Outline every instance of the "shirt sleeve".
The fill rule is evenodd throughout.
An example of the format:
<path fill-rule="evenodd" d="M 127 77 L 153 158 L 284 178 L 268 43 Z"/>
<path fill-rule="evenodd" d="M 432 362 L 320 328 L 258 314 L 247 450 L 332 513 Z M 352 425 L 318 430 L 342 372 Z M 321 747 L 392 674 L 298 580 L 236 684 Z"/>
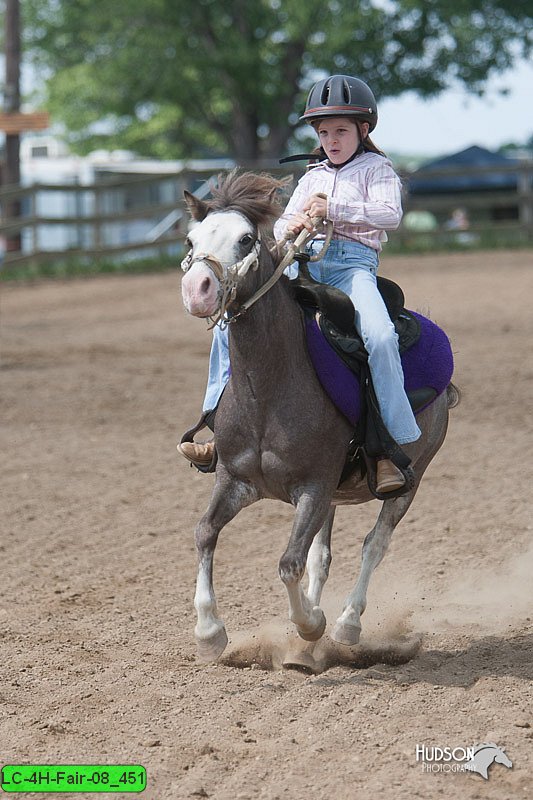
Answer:
<path fill-rule="evenodd" d="M 353 201 L 328 197 L 328 217 L 333 220 L 334 225 L 340 223 L 359 225 L 364 225 L 377 230 L 394 230 L 398 228 L 402 218 L 401 193 L 401 182 L 389 162 L 383 160 L 383 163 L 370 168 L 365 176 L 364 197 L 363 201 Z"/>

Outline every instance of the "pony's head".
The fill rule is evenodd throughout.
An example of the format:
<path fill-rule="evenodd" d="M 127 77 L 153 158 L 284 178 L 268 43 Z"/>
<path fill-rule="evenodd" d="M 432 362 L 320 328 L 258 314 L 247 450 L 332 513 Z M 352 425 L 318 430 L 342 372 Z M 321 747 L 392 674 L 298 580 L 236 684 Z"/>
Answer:
<path fill-rule="evenodd" d="M 212 317 L 222 306 L 229 307 L 249 272 L 257 268 L 262 241 L 270 224 L 281 212 L 278 196 L 286 181 L 278 180 L 268 175 L 234 171 L 223 177 L 219 177 L 217 185 L 211 189 L 212 199 L 204 202 L 188 192 L 183 193 L 192 217 L 196 224 L 192 226 L 187 238 L 188 252 L 181 266 L 187 272 L 182 282 L 182 292 L 184 304 L 188 312 L 197 317 Z"/>

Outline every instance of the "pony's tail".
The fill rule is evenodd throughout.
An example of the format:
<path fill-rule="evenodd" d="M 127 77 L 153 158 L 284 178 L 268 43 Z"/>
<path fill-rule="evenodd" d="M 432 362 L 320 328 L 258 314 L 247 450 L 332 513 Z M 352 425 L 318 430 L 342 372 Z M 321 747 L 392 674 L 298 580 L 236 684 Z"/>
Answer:
<path fill-rule="evenodd" d="M 449 409 L 454 408 L 460 404 L 462 396 L 460 389 L 455 385 L 451 381 L 447 387 L 447 403 Z"/>

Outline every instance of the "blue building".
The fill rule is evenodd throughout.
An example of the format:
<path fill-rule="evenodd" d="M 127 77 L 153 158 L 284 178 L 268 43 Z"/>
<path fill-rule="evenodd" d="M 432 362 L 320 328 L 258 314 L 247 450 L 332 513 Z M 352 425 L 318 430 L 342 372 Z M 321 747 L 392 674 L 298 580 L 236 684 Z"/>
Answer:
<path fill-rule="evenodd" d="M 461 151 L 426 163 L 404 180 L 409 207 L 416 209 L 427 208 L 435 214 L 439 224 L 457 207 L 464 208 L 473 222 L 505 222 L 520 220 L 521 167 L 525 164 L 519 159 L 511 158 L 475 145 Z"/>

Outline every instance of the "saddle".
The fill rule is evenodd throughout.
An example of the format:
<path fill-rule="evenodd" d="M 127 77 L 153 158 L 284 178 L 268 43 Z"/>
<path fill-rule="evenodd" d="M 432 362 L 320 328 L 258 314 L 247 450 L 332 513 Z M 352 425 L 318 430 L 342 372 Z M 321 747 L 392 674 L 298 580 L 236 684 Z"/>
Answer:
<path fill-rule="evenodd" d="M 295 254 L 295 258 L 299 263 L 299 275 L 295 280 L 291 280 L 290 285 L 294 296 L 298 303 L 305 307 L 312 307 L 317 309 L 328 318 L 333 325 L 340 331 L 348 335 L 357 334 L 354 323 L 354 306 L 349 296 L 344 292 L 332 286 L 316 281 L 310 274 L 307 263 L 309 258 L 305 253 Z M 404 307 L 405 300 L 403 292 L 399 285 L 388 279 L 381 277 L 377 277 L 377 284 L 392 321 L 396 321 Z"/>
<path fill-rule="evenodd" d="M 296 300 L 306 312 L 319 312 L 319 325 L 322 333 L 330 345 L 348 367 L 359 377 L 361 370 L 361 364 L 367 364 L 368 356 L 362 340 L 354 325 L 354 306 L 349 296 L 341 290 L 314 280 L 310 274 L 307 266 L 308 256 L 298 253 L 295 258 L 299 261 L 299 277 L 290 282 L 291 289 Z M 405 297 L 400 286 L 390 279 L 377 276 L 377 285 L 399 338 L 399 350 L 401 354 L 413 347 L 421 337 L 421 325 L 418 317 L 404 307 Z M 436 397 L 437 393 L 433 387 L 423 387 L 407 391 L 407 395 L 414 412 L 426 406 Z"/>

